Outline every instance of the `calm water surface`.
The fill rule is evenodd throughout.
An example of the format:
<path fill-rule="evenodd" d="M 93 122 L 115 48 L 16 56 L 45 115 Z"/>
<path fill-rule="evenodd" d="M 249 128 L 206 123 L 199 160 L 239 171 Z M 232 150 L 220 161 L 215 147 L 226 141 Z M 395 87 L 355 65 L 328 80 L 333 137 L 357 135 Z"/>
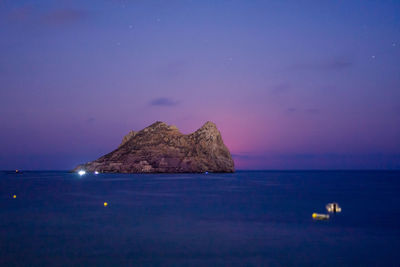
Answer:
<path fill-rule="evenodd" d="M 25 172 L 18 175 L 11 172 L 0 172 L 0 266 L 79 266 L 183 265 L 299 266 L 400 266 L 400 172 L 315 172 L 253 172 L 241 171 L 233 174 L 173 174 L 139 175 L 113 174 L 86 175 L 82 177 L 68 172 Z M 334 200 L 342 206 L 343 212 L 332 216 L 329 221 L 312 221 L 312 212 L 325 212 L 325 205 Z M 109 202 L 105 208 L 103 202 Z"/>

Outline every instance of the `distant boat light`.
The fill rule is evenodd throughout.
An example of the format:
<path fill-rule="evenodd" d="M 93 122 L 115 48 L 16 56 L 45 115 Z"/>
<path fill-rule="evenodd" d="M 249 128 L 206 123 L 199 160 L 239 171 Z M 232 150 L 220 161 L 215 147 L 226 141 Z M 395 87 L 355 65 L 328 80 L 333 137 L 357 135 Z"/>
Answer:
<path fill-rule="evenodd" d="M 94 172 L 95 176 L 96 175 L 100 173 L 97 171 Z"/>
<path fill-rule="evenodd" d="M 82 176 L 86 174 L 86 171 L 82 170 L 81 170 L 77 173 L 81 176 Z"/>

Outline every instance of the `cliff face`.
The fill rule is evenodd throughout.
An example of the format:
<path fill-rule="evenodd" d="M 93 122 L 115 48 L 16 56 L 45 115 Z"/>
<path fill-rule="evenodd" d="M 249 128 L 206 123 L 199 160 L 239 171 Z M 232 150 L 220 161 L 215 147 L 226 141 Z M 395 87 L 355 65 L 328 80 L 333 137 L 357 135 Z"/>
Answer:
<path fill-rule="evenodd" d="M 157 122 L 140 131 L 131 131 L 123 138 L 122 142 L 118 148 L 110 153 L 101 157 L 94 161 L 77 166 L 73 171 L 84 170 L 90 172 L 96 171 L 101 172 L 140 173 L 172 173 L 195 172 L 234 172 L 234 164 L 229 151 L 224 144 L 220 133 L 214 123 L 210 122 L 205 123 L 202 127 L 193 133 L 186 135 L 182 134 L 175 126 L 170 126 L 162 122 Z"/>

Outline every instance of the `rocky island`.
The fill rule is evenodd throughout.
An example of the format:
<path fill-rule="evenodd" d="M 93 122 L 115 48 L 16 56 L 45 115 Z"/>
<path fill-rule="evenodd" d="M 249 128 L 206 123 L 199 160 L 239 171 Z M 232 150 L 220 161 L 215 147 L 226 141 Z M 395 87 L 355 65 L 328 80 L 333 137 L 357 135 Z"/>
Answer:
<path fill-rule="evenodd" d="M 181 133 L 175 126 L 170 126 L 162 122 L 156 122 L 151 125 L 139 131 L 132 131 L 123 137 L 122 142 L 117 149 L 105 155 L 94 161 L 77 166 L 73 171 L 84 170 L 88 172 L 129 173 L 188 173 L 211 172 L 234 172 L 234 164 L 230 152 L 224 144 L 220 133 L 215 124 L 211 122 L 207 122 L 195 132 L 186 135 Z"/>

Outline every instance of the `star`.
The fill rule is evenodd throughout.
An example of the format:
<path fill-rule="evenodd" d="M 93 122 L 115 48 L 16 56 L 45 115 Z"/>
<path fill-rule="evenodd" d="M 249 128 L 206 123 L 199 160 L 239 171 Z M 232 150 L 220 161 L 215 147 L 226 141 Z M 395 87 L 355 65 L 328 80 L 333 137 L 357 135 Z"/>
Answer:
<path fill-rule="evenodd" d="M 377 57 L 374 55 L 372 55 L 371 58 L 374 59 Z"/>

